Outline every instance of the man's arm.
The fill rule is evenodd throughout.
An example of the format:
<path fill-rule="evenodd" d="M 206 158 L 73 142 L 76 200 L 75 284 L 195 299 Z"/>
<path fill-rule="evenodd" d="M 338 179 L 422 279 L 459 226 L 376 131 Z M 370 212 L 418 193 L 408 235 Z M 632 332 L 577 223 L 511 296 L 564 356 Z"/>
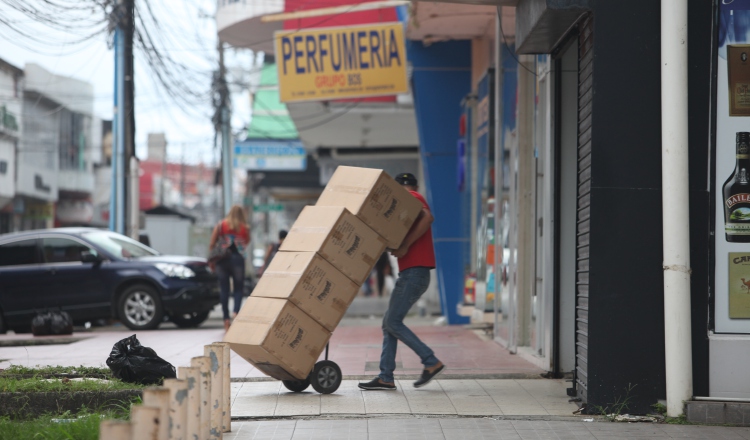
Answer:
<path fill-rule="evenodd" d="M 434 220 L 434 218 L 429 209 L 423 207 L 417 219 L 412 227 L 405 237 L 400 247 L 391 252 L 395 257 L 399 258 L 405 255 L 408 251 L 410 246 L 425 233 L 428 231 Z"/>

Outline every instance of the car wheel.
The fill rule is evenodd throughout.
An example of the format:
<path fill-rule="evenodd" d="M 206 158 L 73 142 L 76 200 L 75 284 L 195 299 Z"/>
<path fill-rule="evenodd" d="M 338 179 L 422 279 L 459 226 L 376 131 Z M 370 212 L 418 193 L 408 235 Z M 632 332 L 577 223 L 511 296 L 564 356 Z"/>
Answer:
<path fill-rule="evenodd" d="M 132 330 L 145 330 L 157 328 L 163 318 L 162 306 L 159 298 L 154 288 L 147 285 L 137 284 L 126 289 L 120 297 L 118 308 L 118 316 L 125 326 Z"/>
<path fill-rule="evenodd" d="M 180 314 L 171 315 L 169 319 L 176 325 L 181 328 L 193 328 L 198 326 L 204 322 L 208 318 L 210 311 L 203 312 L 196 312 Z"/>

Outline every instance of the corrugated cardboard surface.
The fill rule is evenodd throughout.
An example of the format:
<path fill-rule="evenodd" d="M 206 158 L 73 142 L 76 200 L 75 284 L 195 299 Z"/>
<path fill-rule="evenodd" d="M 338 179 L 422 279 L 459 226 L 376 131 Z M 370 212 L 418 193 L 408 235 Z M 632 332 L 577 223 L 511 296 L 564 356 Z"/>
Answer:
<path fill-rule="evenodd" d="M 290 230 L 279 250 L 284 251 L 304 251 L 317 252 L 325 259 L 357 284 L 361 285 L 370 274 L 373 266 L 386 247 L 386 243 L 384 239 L 345 208 L 341 206 L 306 206 L 302 211 Z"/>
<path fill-rule="evenodd" d="M 232 350 L 262 371 L 278 379 L 305 379 L 310 372 L 332 334 L 288 300 L 273 298 L 265 298 L 250 296 L 246 301 L 224 338 L 224 342 L 228 342 Z"/>
<path fill-rule="evenodd" d="M 422 209 L 420 202 L 383 170 L 377 169 L 343 166 L 339 166 L 332 176 L 318 200 L 315 206 L 344 206 L 379 234 L 386 239 L 387 247 L 394 249 L 398 248 Z"/>
<path fill-rule="evenodd" d="M 295 304 L 328 330 L 333 331 L 340 321 L 359 290 L 359 286 L 315 252 L 289 252 L 279 251 L 274 257 L 253 291 L 252 296 L 287 299 Z"/>

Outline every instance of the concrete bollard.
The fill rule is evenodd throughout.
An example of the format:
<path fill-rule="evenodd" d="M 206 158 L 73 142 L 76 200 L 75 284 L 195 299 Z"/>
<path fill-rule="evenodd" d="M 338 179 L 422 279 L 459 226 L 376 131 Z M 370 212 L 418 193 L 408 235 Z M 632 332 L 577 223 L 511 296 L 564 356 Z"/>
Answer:
<path fill-rule="evenodd" d="M 210 366 L 210 358 L 203 356 L 191 358 L 191 366 L 199 368 L 200 372 L 200 380 L 199 384 L 200 392 L 200 402 L 199 404 L 200 410 L 199 440 L 207 440 L 211 438 L 210 431 L 211 412 L 209 404 L 211 393 Z"/>
<path fill-rule="evenodd" d="M 169 440 L 169 410 L 170 394 L 169 389 L 162 387 L 151 387 L 143 390 L 143 405 L 159 408 L 159 416 L 158 440 Z"/>
<path fill-rule="evenodd" d="M 164 379 L 164 387 L 169 390 L 169 428 L 168 432 L 170 440 L 187 440 L 186 434 L 187 430 L 186 422 L 187 418 L 188 390 L 188 386 L 187 381 L 178 379 Z"/>
<path fill-rule="evenodd" d="M 161 409 L 157 407 L 141 405 L 136 405 L 131 408 L 131 440 L 163 440 L 159 437 L 160 415 Z"/>
<path fill-rule="evenodd" d="M 221 438 L 224 431 L 223 422 L 223 415 L 222 413 L 224 404 L 223 393 L 223 373 L 222 369 L 224 354 L 224 347 L 220 345 L 212 344 L 204 346 L 204 356 L 209 357 L 210 361 L 211 399 L 210 398 L 211 420 L 210 439 L 217 439 Z"/>
<path fill-rule="evenodd" d="M 231 352 L 229 343 L 221 342 L 216 342 L 213 344 L 218 345 L 223 347 L 223 395 L 224 402 L 223 403 L 223 420 L 222 424 L 225 432 L 231 432 L 231 404 L 232 400 L 231 383 L 231 375 L 230 362 Z"/>
<path fill-rule="evenodd" d="M 187 391 L 186 428 L 186 440 L 193 440 L 200 439 L 199 430 L 200 426 L 201 412 L 200 401 L 201 403 L 201 389 L 199 385 L 201 380 L 201 375 L 200 368 L 194 367 L 178 367 L 177 375 L 179 379 L 185 380 L 187 384 Z"/>
<path fill-rule="evenodd" d="M 114 440 L 131 440 L 132 436 L 131 431 L 131 423 L 123 420 L 105 420 L 100 423 L 99 434 L 99 439 Z"/>

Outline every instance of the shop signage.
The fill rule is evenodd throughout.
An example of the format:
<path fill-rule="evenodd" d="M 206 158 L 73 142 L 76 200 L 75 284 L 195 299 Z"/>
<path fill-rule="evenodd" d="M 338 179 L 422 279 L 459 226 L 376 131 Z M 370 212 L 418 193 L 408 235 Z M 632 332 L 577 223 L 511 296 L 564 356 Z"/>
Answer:
<path fill-rule="evenodd" d="M 40 219 L 45 220 L 52 219 L 54 215 L 54 204 L 50 202 L 27 202 L 25 205 L 25 209 L 24 216 L 29 218 L 36 219 Z"/>
<path fill-rule="evenodd" d="M 258 205 L 254 205 L 253 207 L 253 211 L 256 212 L 276 212 L 283 211 L 285 207 L 281 204 L 260 204 Z"/>
<path fill-rule="evenodd" d="M 716 229 L 714 236 L 715 244 L 715 287 L 714 320 L 716 333 L 750 333 L 750 96 L 750 26 L 750 0 L 735 0 L 719 2 L 719 16 L 717 61 L 716 118 L 715 188 L 716 193 L 714 210 Z"/>
<path fill-rule="evenodd" d="M 15 132 L 19 129 L 17 121 L 15 116 L 7 110 L 6 106 L 2 105 L 0 108 L 0 127 L 6 130 Z"/>
<path fill-rule="evenodd" d="M 391 95 L 408 92 L 406 52 L 403 25 L 399 23 L 388 23 L 346 27 L 322 28 L 293 31 L 281 31 L 274 33 L 280 97 L 282 102 L 312 101 Z"/>
<path fill-rule="evenodd" d="M 246 141 L 236 143 L 234 149 L 233 167 L 237 169 L 244 169 L 254 171 L 304 171 L 306 167 L 307 154 L 301 142 L 297 141 Z"/>

